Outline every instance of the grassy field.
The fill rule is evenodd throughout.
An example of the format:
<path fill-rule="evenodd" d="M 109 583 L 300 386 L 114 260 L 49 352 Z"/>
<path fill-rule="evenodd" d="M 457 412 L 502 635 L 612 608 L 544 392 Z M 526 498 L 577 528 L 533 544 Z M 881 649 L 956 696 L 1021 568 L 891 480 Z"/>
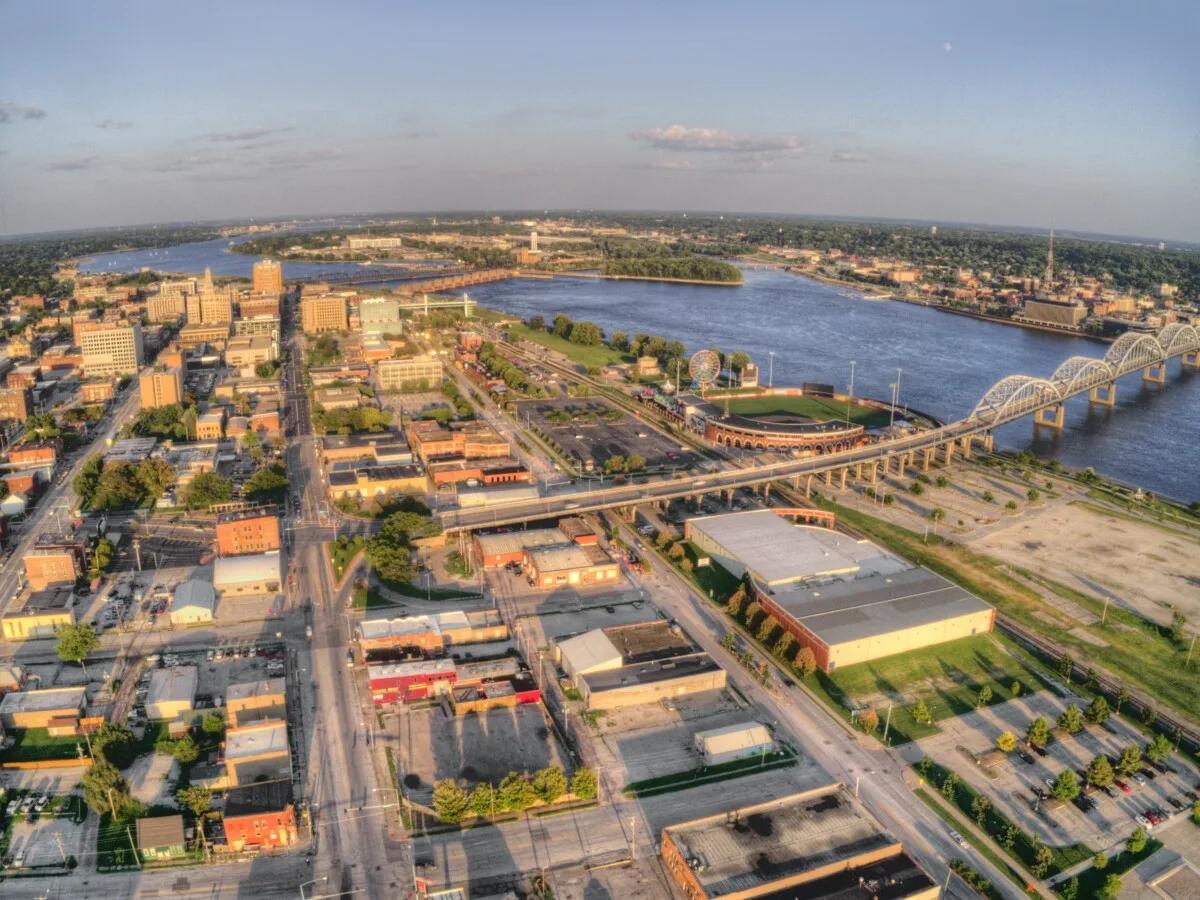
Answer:
<path fill-rule="evenodd" d="M 807 396 L 764 396 L 760 397 L 735 398 L 728 401 L 731 413 L 751 416 L 784 415 L 804 416 L 818 421 L 845 420 L 847 415 L 847 406 L 830 398 Z M 886 425 L 889 419 L 888 413 L 856 405 L 849 408 L 850 422 L 868 427 L 876 427 Z M 713 402 L 724 405 L 724 401 L 713 397 Z"/>
<path fill-rule="evenodd" d="M 327 546 L 336 577 L 341 579 L 354 556 L 365 546 L 365 541 L 361 535 L 357 535 L 352 538 L 342 536 Z"/>
<path fill-rule="evenodd" d="M 1012 686 L 1017 682 L 1021 696 L 1046 687 L 1021 649 L 999 635 L 987 633 L 840 669 L 829 675 L 814 676 L 815 686 L 837 706 L 847 708 L 850 700 L 860 700 L 875 708 L 883 722 L 888 697 L 894 701 L 889 736 L 893 744 L 914 740 L 937 732 L 936 725 L 921 724 L 913 718 L 912 707 L 919 699 L 924 701 L 934 722 L 969 712 L 977 707 L 979 692 L 985 685 L 993 692 L 989 704 L 1005 702 L 1013 697 Z"/>
<path fill-rule="evenodd" d="M 12 746 L 0 752 L 0 762 L 22 762 L 69 758 L 78 757 L 78 749 L 82 744 L 86 755 L 86 746 L 80 737 L 51 737 L 46 729 L 10 730 L 9 735 L 14 741 Z"/>
<path fill-rule="evenodd" d="M 793 766 L 796 762 L 796 755 L 791 749 L 784 748 L 762 760 L 758 757 L 735 760 L 725 763 L 683 772 L 679 772 L 631 783 L 624 788 L 624 795 L 631 797 L 648 797 L 735 778 L 768 770 Z"/>
<path fill-rule="evenodd" d="M 1106 625 L 1081 626 L 1044 601 L 1040 595 L 1008 573 L 998 561 L 936 537 L 924 542 L 920 534 L 819 497 L 816 504 L 837 513 L 840 521 L 914 562 L 924 565 L 981 597 L 1018 622 L 1052 640 L 1069 651 L 1082 669 L 1090 660 L 1194 720 L 1200 720 L 1200 678 L 1180 676 L 1184 672 L 1187 647 L 1173 643 L 1161 627 L 1114 604 L 1108 607 Z M 1105 604 L 1044 576 L 1028 574 L 1050 591 L 1077 604 L 1099 617 Z M 1079 635 L 1082 630 L 1104 642 L 1105 647 Z"/>
<path fill-rule="evenodd" d="M 577 363 L 586 367 L 603 367 L 614 364 L 634 362 L 633 356 L 612 350 L 605 345 L 587 346 L 576 344 L 548 332 L 539 330 L 535 331 L 522 324 L 514 324 L 508 328 L 512 341 L 529 340 L 561 353 Z"/>

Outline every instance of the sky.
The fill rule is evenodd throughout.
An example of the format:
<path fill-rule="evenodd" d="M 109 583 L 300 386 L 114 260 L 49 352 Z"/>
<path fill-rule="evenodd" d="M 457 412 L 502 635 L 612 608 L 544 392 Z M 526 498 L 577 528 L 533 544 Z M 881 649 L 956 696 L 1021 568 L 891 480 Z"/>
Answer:
<path fill-rule="evenodd" d="M 660 209 L 874 217 L 1045 227 L 1193 241 L 1200 237 L 1200 7 L 1193 0 L 1129 2 L 778 2 L 543 3 L 253 2 L 0 1 L 0 234 L 153 222 L 408 210 Z"/>

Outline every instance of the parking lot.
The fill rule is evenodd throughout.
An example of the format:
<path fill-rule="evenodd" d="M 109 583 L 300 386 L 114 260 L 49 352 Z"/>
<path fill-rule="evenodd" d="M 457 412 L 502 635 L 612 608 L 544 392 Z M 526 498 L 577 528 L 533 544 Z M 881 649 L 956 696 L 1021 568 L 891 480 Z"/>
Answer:
<path fill-rule="evenodd" d="M 233 644 L 223 645 L 206 651 L 170 652 L 148 657 L 136 688 L 135 701 L 128 717 L 131 723 L 142 724 L 145 720 L 144 701 L 148 694 L 151 673 L 158 667 L 196 666 L 198 670 L 196 697 L 196 708 L 223 706 L 226 692 L 230 684 L 246 683 L 273 677 L 285 677 L 286 669 L 282 647 L 276 644 L 242 641 Z"/>
<path fill-rule="evenodd" d="M 519 402 L 516 418 L 526 420 L 554 438 L 568 457 L 576 457 L 584 462 L 585 471 L 603 472 L 606 461 L 615 456 L 640 456 L 649 469 L 686 469 L 696 464 L 698 457 L 688 447 L 670 439 L 631 414 L 617 409 L 600 398 L 579 399 L 559 398 Z"/>
<path fill-rule="evenodd" d="M 1047 844 L 1060 845 L 1078 841 L 1100 848 L 1126 836 L 1139 824 L 1154 824 L 1136 820 L 1151 810 L 1161 811 L 1164 818 L 1188 814 L 1191 804 L 1190 794 L 1199 791 L 1200 773 L 1176 754 L 1167 762 L 1174 771 L 1158 772 L 1146 760 L 1140 773 L 1127 780 L 1117 778 L 1128 790 L 1115 785 L 1108 791 L 1093 791 L 1088 797 L 1095 805 L 1085 812 L 1074 802 L 1050 810 L 1035 792 L 1048 793 L 1050 784 L 1068 767 L 1082 777 L 1093 758 L 1103 753 L 1114 763 L 1124 748 L 1134 744 L 1144 748 L 1148 740 L 1129 725 L 1113 717 L 1102 726 L 1091 726 L 1076 735 L 1057 735 L 1043 753 L 1012 754 L 988 772 L 973 763 L 970 756 L 995 748 L 995 740 L 1005 729 L 1022 739 L 1030 720 L 1043 715 L 1053 724 L 1069 702 L 1044 691 L 941 722 L 943 732 L 917 742 L 920 750 L 952 769 L 986 795 L 1021 827 L 1040 835 Z"/>
<path fill-rule="evenodd" d="M 83 811 L 82 800 L 78 797 L 32 792 L 9 800 L 4 808 L 5 820 L 13 820 L 6 856 L 10 865 L 26 868 L 63 865 L 64 857 L 79 860 L 85 855 L 83 826 L 75 821 Z"/>
<path fill-rule="evenodd" d="M 527 704 L 510 708 L 493 709 L 481 714 L 461 716 L 448 715 L 440 706 L 420 709 L 405 709 L 399 719 L 398 745 L 405 793 L 417 803 L 431 803 L 433 784 L 440 779 L 455 778 L 464 782 L 468 791 L 480 783 L 498 784 L 510 771 L 531 774 L 546 766 L 557 766 L 569 772 L 568 757 L 549 725 L 541 704 Z"/>

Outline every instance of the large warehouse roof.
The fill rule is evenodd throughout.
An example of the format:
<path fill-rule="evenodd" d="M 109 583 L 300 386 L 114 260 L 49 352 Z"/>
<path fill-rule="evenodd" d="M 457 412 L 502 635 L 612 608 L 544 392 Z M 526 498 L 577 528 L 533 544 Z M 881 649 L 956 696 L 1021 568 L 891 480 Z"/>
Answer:
<path fill-rule="evenodd" d="M 912 568 L 895 574 L 874 576 L 805 587 L 797 587 L 776 593 L 770 598 L 792 617 L 830 646 L 948 620 L 989 610 L 988 604 L 928 569 Z"/>
<path fill-rule="evenodd" d="M 778 585 L 783 583 L 905 569 L 906 564 L 867 541 L 861 541 L 825 528 L 795 525 L 769 509 L 696 518 L 688 521 L 689 534 L 701 536 L 699 543 L 711 553 L 722 552 L 738 562 L 763 584 Z"/>
<path fill-rule="evenodd" d="M 476 539 L 484 556 L 507 555 L 542 546 L 561 544 L 567 541 L 566 536 L 557 528 L 545 528 L 478 535 Z"/>
<path fill-rule="evenodd" d="M 217 558 L 214 563 L 213 585 L 217 586 L 276 581 L 281 581 L 281 562 L 279 550 L 266 553 L 251 555 Z"/>
<path fill-rule="evenodd" d="M 559 642 L 558 647 L 564 662 L 564 669 L 576 676 L 621 666 L 623 662 L 622 654 L 602 629 L 596 629 Z"/>
<path fill-rule="evenodd" d="M 11 692 L 4 695 L 0 702 L 0 715 L 9 715 L 20 713 L 83 708 L 86 696 L 86 688 L 80 687 L 51 688 Z"/>

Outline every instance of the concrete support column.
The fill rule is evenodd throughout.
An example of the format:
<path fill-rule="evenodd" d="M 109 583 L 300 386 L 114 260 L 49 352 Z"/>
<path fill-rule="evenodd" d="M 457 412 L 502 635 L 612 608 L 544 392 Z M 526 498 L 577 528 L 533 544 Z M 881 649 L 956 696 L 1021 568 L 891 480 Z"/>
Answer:
<path fill-rule="evenodd" d="M 764 482 L 762 486 L 762 495 L 765 502 L 768 498 L 769 500 L 771 486 L 770 482 Z"/>
<path fill-rule="evenodd" d="M 806 476 L 804 494 L 805 498 L 807 499 L 811 498 L 813 480 L 814 476 L 810 474 Z"/>
<path fill-rule="evenodd" d="M 902 454 L 896 457 L 897 465 L 897 476 L 899 479 L 903 479 L 905 475 L 906 459 L 906 455 Z"/>
<path fill-rule="evenodd" d="M 832 487 L 833 483 L 833 470 L 826 470 L 824 474 L 825 485 Z"/>
<path fill-rule="evenodd" d="M 1160 384 L 1165 384 L 1166 374 L 1166 361 L 1145 367 L 1143 370 L 1142 380 L 1146 382 Z"/>
<path fill-rule="evenodd" d="M 1200 369 L 1200 351 L 1187 352 L 1181 355 L 1181 363 L 1185 368 Z"/>
<path fill-rule="evenodd" d="M 947 466 L 953 461 L 955 445 L 953 441 L 950 441 L 942 446 L 944 457 L 944 462 Z"/>
<path fill-rule="evenodd" d="M 923 472 L 928 472 L 936 454 L 936 448 L 926 448 L 922 450 L 922 457 L 921 468 Z"/>
<path fill-rule="evenodd" d="M 992 433 L 988 432 L 982 436 L 982 442 L 984 449 L 990 452 L 994 450 L 994 437 Z"/>
<path fill-rule="evenodd" d="M 869 484 L 874 485 L 878 482 L 879 468 L 878 463 L 873 462 L 869 464 L 867 480 Z"/>
<path fill-rule="evenodd" d="M 840 477 L 839 484 L 839 490 L 845 491 L 847 484 L 848 468 L 842 468 L 839 473 Z"/>
<path fill-rule="evenodd" d="M 863 464 L 860 462 L 856 464 L 855 475 L 856 480 L 862 480 L 863 474 Z"/>
<path fill-rule="evenodd" d="M 1098 385 L 1092 388 L 1089 393 L 1089 403 L 1095 405 L 1101 405 L 1111 408 L 1115 406 L 1117 391 L 1116 382 L 1111 382 L 1105 385 Z"/>
<path fill-rule="evenodd" d="M 1037 410 L 1034 416 L 1034 421 L 1035 429 L 1039 426 L 1053 428 L 1057 430 L 1063 430 L 1065 423 L 1065 406 L 1061 402 L 1050 406 Z"/>
<path fill-rule="evenodd" d="M 961 447 L 962 455 L 965 460 L 970 460 L 972 455 L 972 436 L 968 435 L 961 438 Z"/>
<path fill-rule="evenodd" d="M 800 487 L 800 476 L 798 475 L 793 477 L 791 481 L 791 485 L 792 489 L 798 491 Z"/>

